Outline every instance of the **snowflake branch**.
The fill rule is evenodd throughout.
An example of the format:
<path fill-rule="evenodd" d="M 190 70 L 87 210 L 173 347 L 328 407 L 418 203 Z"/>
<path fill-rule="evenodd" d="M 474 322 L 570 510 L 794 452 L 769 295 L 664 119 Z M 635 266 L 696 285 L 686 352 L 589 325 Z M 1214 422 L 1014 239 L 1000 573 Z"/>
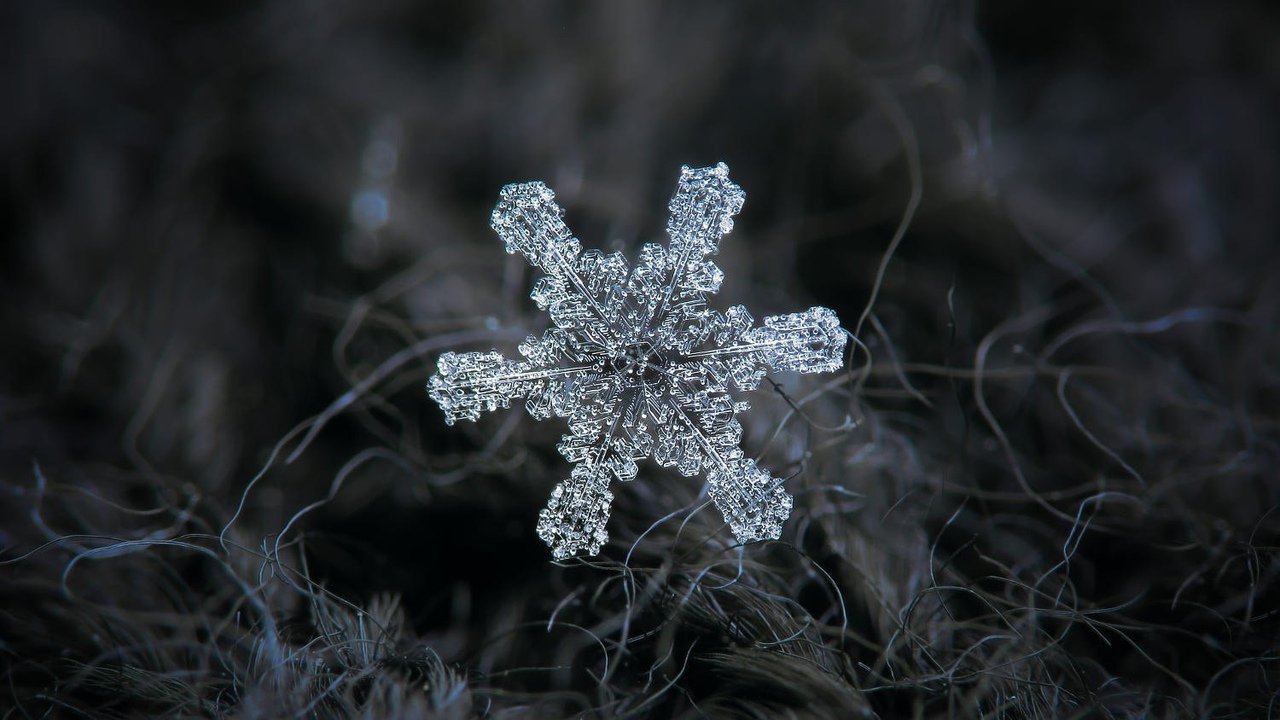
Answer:
<path fill-rule="evenodd" d="M 476 420 L 482 411 L 489 411 L 509 407 L 512 400 L 528 397 L 540 390 L 552 390 L 545 381 L 574 377 L 586 378 L 598 371 L 596 365 L 583 365 L 561 368 L 550 367 L 534 368 L 529 363 L 507 360 L 498 352 L 478 352 L 462 353 L 446 352 L 439 357 L 437 374 L 431 377 L 428 385 L 429 395 L 444 409 L 446 422 L 451 425 L 458 419 Z"/>
<path fill-rule="evenodd" d="M 689 353 L 686 357 L 690 359 L 722 359 L 737 356 L 758 355 L 758 360 L 775 370 L 808 373 L 835 371 L 842 366 L 846 337 L 834 312 L 824 307 L 814 307 L 804 312 L 766 317 L 761 326 L 747 331 L 741 335 L 743 342 L 733 345 L 710 348 Z"/>
<path fill-rule="evenodd" d="M 556 559 L 563 559 L 585 550 L 594 555 L 607 540 L 607 524 L 613 496 L 608 490 L 611 474 L 627 481 L 635 477 L 636 467 L 634 458 L 624 454 L 625 447 L 615 440 L 625 418 L 633 417 L 636 403 L 634 398 L 625 402 L 629 407 L 613 414 L 604 433 L 606 412 L 614 407 L 624 390 L 620 384 L 615 384 L 602 404 L 583 407 L 570 423 L 571 432 L 564 437 L 557 447 L 564 457 L 575 464 L 569 479 L 557 485 L 544 509 L 540 513 L 537 533 L 550 546 Z M 611 456 L 625 458 L 625 462 L 609 462 Z"/>
<path fill-rule="evenodd" d="M 754 459 L 744 458 L 735 438 L 723 446 L 729 448 L 728 457 L 711 441 L 718 436 L 708 434 L 679 406 L 675 410 L 693 437 L 697 438 L 707 456 L 716 462 L 707 471 L 709 482 L 709 494 L 729 525 L 736 539 L 742 543 L 778 538 L 782 525 L 789 516 L 793 505 L 793 499 L 768 472 L 759 468 Z M 730 419 L 730 423 L 737 427 L 736 420 Z"/>
<path fill-rule="evenodd" d="M 500 199 L 491 216 L 491 226 L 503 241 L 508 253 L 520 252 L 534 266 L 543 270 L 547 276 L 540 284 L 541 292 L 535 288 L 534 298 L 543 309 L 568 303 L 570 307 L 561 309 L 567 320 L 577 304 L 583 302 L 599 322 L 590 324 L 587 329 L 594 334 L 604 335 L 597 339 L 608 345 L 610 323 L 616 319 L 601 306 L 577 270 L 581 245 L 563 221 L 563 211 L 554 200 L 554 192 L 541 181 L 507 185 L 501 190 Z M 600 253 L 589 253 L 580 260 L 594 260 Z M 574 289 L 573 293 L 565 292 L 566 283 Z"/>
<path fill-rule="evenodd" d="M 728 167 L 722 162 L 714 167 L 695 169 L 683 167 L 677 190 L 669 204 L 668 234 L 671 238 L 670 251 L 677 259 L 671 266 L 671 277 L 660 300 L 646 319 L 645 329 L 652 330 L 655 322 L 661 322 L 673 297 L 678 296 L 701 302 L 703 292 L 717 292 L 724 273 L 705 257 L 718 253 L 719 241 L 733 229 L 733 218 L 742 208 L 746 193 L 728 179 Z"/>

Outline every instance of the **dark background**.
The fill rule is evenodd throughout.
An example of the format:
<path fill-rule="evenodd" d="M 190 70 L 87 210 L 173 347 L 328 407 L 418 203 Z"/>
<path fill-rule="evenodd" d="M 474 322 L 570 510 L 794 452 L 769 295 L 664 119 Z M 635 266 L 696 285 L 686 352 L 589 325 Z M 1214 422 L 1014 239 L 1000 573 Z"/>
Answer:
<path fill-rule="evenodd" d="M 1259 717 L 1276 710 L 1277 602 L 1280 255 L 1280 14 L 1270 3 L 1132 2 L 576 3 L 52 2 L 10 4 L 0 15 L 0 199 L 0 668 L 0 708 L 71 715 L 670 716 L 1172 716 Z M 854 330 L 888 261 L 849 378 L 779 378 L 789 399 L 820 391 L 797 421 L 778 392 L 754 393 L 745 442 L 798 498 L 781 542 L 738 550 L 694 482 L 649 465 L 617 495 L 609 545 L 596 560 L 553 565 L 532 529 L 548 491 L 569 469 L 553 448 L 563 425 L 531 422 L 518 408 L 449 429 L 422 389 L 440 350 L 512 348 L 546 321 L 527 298 L 531 274 L 492 237 L 487 218 L 503 183 L 540 178 L 552 186 L 583 246 L 626 250 L 659 236 L 679 166 L 728 162 L 748 201 L 717 261 L 729 276 L 715 304 L 746 303 L 757 316 L 826 304 Z M 307 424 L 354 386 L 354 401 Z"/>

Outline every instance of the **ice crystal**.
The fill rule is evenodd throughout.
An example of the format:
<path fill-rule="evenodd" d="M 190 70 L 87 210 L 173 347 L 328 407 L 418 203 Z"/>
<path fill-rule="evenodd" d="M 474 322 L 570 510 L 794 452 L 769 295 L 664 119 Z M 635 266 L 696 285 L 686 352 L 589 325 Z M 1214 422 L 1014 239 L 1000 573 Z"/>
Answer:
<path fill-rule="evenodd" d="M 579 553 L 596 554 L 606 540 L 613 477 L 630 482 L 637 474 L 637 461 L 648 457 L 687 476 L 705 472 L 711 497 L 740 542 L 778 538 L 793 502 L 777 480 L 739 449 L 742 428 L 735 416 L 749 405 L 735 401 L 729 389 L 755 390 L 767 369 L 811 373 L 840 369 L 846 337 L 834 312 L 822 307 L 766 318 L 757 326 L 745 306 L 733 306 L 723 313 L 707 307 L 705 295 L 717 291 L 725 275 L 710 259 L 744 203 L 745 193 L 729 179 L 725 163 L 704 169 L 683 167 L 666 226 L 670 244 L 645 243 L 633 269 L 619 252 L 584 251 L 563 221 L 552 191 L 540 181 L 504 186 L 490 222 L 510 253 L 518 252 L 544 273 L 530 293 L 538 308 L 548 311 L 554 327 L 519 344 L 520 360 L 507 359 L 497 352 L 443 353 L 428 388 L 450 424 L 522 399 L 534 418 L 567 417 L 569 429 L 557 448 L 573 466 L 569 478 L 555 487 L 536 529 L 558 560 Z"/>

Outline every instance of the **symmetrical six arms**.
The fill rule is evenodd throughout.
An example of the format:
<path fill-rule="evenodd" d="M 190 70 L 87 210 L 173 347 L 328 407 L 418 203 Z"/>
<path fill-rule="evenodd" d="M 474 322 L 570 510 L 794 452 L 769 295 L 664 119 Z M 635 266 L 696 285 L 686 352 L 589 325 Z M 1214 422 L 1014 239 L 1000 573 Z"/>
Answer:
<path fill-rule="evenodd" d="M 520 360 L 507 359 L 497 352 L 443 353 L 427 388 L 450 424 L 522 399 L 533 418 L 567 417 L 569 429 L 557 448 L 574 466 L 568 479 L 556 486 L 536 528 L 557 559 L 581 553 L 595 555 L 606 540 L 613 477 L 628 482 L 637 475 L 637 461 L 649 457 L 688 476 L 705 472 L 710 495 L 740 542 L 778 538 L 793 502 L 780 483 L 740 450 L 741 427 L 735 416 L 749 405 L 734 400 L 729 389 L 754 390 L 767 370 L 823 373 L 841 368 L 846 337 L 834 312 L 820 306 L 798 313 L 766 317 L 759 326 L 741 304 L 722 313 L 707 306 L 705 296 L 717 291 L 725 275 L 711 260 L 743 204 L 745 193 L 729 179 L 726 165 L 682 171 L 667 225 L 670 244 L 644 244 L 634 269 L 620 253 L 584 252 L 564 222 L 552 191 L 540 181 L 504 186 L 490 222 L 510 253 L 518 252 L 544 273 L 530 293 L 538 307 L 549 312 L 553 325 L 540 337 L 528 336 L 519 347 Z"/>

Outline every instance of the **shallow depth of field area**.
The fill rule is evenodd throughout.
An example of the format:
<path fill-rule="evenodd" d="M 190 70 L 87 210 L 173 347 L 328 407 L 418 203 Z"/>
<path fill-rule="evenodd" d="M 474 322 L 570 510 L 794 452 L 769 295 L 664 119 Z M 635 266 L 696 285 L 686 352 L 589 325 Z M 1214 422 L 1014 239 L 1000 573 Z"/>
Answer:
<path fill-rule="evenodd" d="M 1280 715 L 1280 53 L 1280 13 L 1268 3 L 858 2 L 345 3 L 334 0 L 173 4 L 52 0 L 0 9 L 4 242 L 0 242 L 0 717 L 839 718 L 1260 718 Z M 608 542 L 596 556 L 555 562 L 535 532 L 539 511 L 572 466 L 555 450 L 566 423 L 531 419 L 521 405 L 450 426 L 425 390 L 441 352 L 498 349 L 508 356 L 549 321 L 528 296 L 536 274 L 504 250 L 487 222 L 505 183 L 546 181 L 583 246 L 635 256 L 644 242 L 660 241 L 679 169 L 727 162 L 747 201 L 715 260 L 727 277 L 712 306 L 746 305 L 758 317 L 828 306 L 854 335 L 839 373 L 770 375 L 747 399 L 742 448 L 782 479 L 796 504 L 779 540 L 740 546 L 696 479 L 647 461 L 633 482 L 615 484 Z"/>

